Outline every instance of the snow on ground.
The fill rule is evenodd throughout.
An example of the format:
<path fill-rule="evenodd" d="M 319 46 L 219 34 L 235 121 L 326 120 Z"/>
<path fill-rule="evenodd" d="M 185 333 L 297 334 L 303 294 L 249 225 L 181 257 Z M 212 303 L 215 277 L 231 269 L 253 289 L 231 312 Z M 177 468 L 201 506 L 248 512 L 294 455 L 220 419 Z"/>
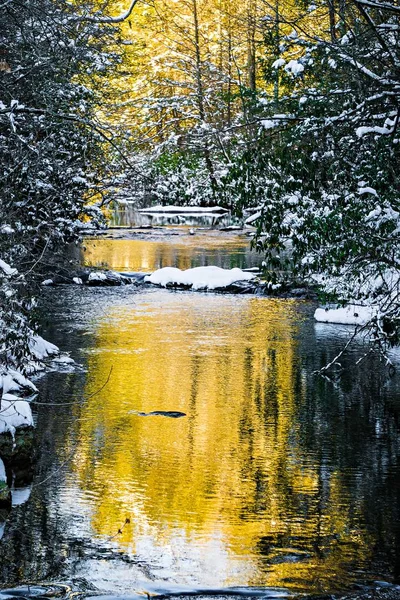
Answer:
<path fill-rule="evenodd" d="M 137 212 L 144 213 L 174 213 L 178 214 L 189 213 L 219 213 L 223 212 L 225 213 L 230 212 L 226 209 L 218 206 L 211 207 L 189 206 L 180 206 L 170 205 L 166 206 L 158 205 L 141 209 Z"/>
<path fill-rule="evenodd" d="M 345 307 L 337 308 L 317 308 L 314 314 L 314 317 L 316 321 L 324 323 L 329 323 L 351 325 L 365 325 L 377 313 L 373 306 L 363 306 L 351 304 Z"/>
<path fill-rule="evenodd" d="M 245 272 L 238 268 L 234 268 L 230 270 L 224 269 L 214 266 L 208 266 L 206 267 L 199 267 L 188 269 L 183 271 L 177 268 L 171 267 L 167 267 L 157 270 L 152 275 L 144 277 L 144 281 L 164 287 L 168 285 L 177 285 L 190 286 L 194 290 L 206 289 L 210 290 L 223 288 L 227 287 L 233 283 L 239 281 L 253 280 L 255 276 L 253 273 Z"/>

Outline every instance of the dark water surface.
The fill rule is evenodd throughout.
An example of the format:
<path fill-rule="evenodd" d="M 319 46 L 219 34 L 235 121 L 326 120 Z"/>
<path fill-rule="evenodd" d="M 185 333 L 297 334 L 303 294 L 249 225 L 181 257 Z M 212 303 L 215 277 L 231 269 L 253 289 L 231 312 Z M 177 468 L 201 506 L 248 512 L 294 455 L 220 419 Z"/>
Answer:
<path fill-rule="evenodd" d="M 46 337 L 68 351 L 85 369 L 79 372 L 49 373 L 37 381 L 42 395 L 36 408 L 39 451 L 30 498 L 7 514 L 0 552 L 2 583 L 46 580 L 72 582 L 77 588 L 127 594 L 194 589 L 243 588 L 254 595 L 259 588 L 270 597 L 297 591 L 316 593 L 350 588 L 356 583 L 380 579 L 400 581 L 400 404 L 399 377 L 388 380 L 378 362 L 371 359 L 354 368 L 355 359 L 362 354 L 362 346 L 353 347 L 344 377 L 335 384 L 312 374 L 340 349 L 348 334 L 347 328 L 313 324 L 313 305 L 296 301 L 148 289 L 63 287 L 46 290 Z M 111 244 L 99 259 L 106 263 L 115 249 Z M 167 412 L 185 413 L 169 419 Z"/>

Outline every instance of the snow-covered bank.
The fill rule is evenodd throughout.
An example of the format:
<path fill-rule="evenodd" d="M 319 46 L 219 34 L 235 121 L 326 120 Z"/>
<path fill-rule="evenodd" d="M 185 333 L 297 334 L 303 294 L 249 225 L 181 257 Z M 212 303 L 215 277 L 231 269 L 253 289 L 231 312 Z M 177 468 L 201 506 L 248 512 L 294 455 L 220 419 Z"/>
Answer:
<path fill-rule="evenodd" d="M 31 358 L 26 360 L 23 365 L 25 372 L 33 375 L 46 367 L 44 361 L 50 358 L 55 357 L 60 355 L 60 351 L 58 347 L 42 338 L 40 335 L 32 335 L 28 343 L 29 350 L 31 354 Z M 1 399 L 10 392 L 17 392 L 28 393 L 37 392 L 36 386 L 24 375 L 18 369 L 9 367 L 5 365 L 0 365 L 0 385 Z"/>
<path fill-rule="evenodd" d="M 245 272 L 238 268 L 234 268 L 229 270 L 214 266 L 208 266 L 206 267 L 196 267 L 191 269 L 183 270 L 173 267 L 167 267 L 157 270 L 151 275 L 144 278 L 145 282 L 163 287 L 172 286 L 178 286 L 189 287 L 194 290 L 208 290 L 223 289 L 238 281 L 250 281 L 256 278 L 253 273 Z"/>
<path fill-rule="evenodd" d="M 38 335 L 31 335 L 28 345 L 31 356 L 24 361 L 23 367 L 28 376 L 24 375 L 20 370 L 4 365 L 0 365 L 0 435 L 9 434 L 15 445 L 15 434 L 22 429 L 32 429 L 34 425 L 32 413 L 29 401 L 38 391 L 37 386 L 28 378 L 43 370 L 49 366 L 53 367 L 55 363 L 75 362 L 69 357 L 61 354 L 59 348 Z"/>
<path fill-rule="evenodd" d="M 371 306 L 364 306 L 351 304 L 347 306 L 338 308 L 317 308 L 314 314 L 314 317 L 317 322 L 326 323 L 364 326 L 376 315 L 376 309 Z"/>

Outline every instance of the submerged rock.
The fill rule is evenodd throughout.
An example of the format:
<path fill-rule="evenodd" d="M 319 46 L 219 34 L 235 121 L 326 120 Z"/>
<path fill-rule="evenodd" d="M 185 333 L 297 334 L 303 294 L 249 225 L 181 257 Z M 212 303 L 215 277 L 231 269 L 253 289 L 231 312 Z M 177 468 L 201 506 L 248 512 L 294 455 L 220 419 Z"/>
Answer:
<path fill-rule="evenodd" d="M 143 417 L 152 416 L 161 416 L 173 418 L 178 418 L 186 416 L 186 413 L 185 413 L 178 411 L 153 411 L 146 413 L 147 412 L 134 411 L 130 411 L 131 414 L 135 414 L 139 416 L 145 416 Z"/>

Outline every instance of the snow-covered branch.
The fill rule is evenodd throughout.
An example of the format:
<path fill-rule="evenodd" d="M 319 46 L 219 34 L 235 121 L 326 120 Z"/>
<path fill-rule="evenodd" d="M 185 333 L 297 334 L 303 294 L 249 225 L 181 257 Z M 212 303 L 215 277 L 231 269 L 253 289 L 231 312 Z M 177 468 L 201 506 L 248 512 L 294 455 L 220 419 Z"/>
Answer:
<path fill-rule="evenodd" d="M 132 1 L 127 11 L 115 17 L 108 16 L 94 15 L 87 15 L 78 18 L 75 20 L 82 22 L 86 22 L 102 24 L 118 24 L 123 22 L 128 19 L 131 15 L 135 7 L 139 0 L 132 0 Z"/>

